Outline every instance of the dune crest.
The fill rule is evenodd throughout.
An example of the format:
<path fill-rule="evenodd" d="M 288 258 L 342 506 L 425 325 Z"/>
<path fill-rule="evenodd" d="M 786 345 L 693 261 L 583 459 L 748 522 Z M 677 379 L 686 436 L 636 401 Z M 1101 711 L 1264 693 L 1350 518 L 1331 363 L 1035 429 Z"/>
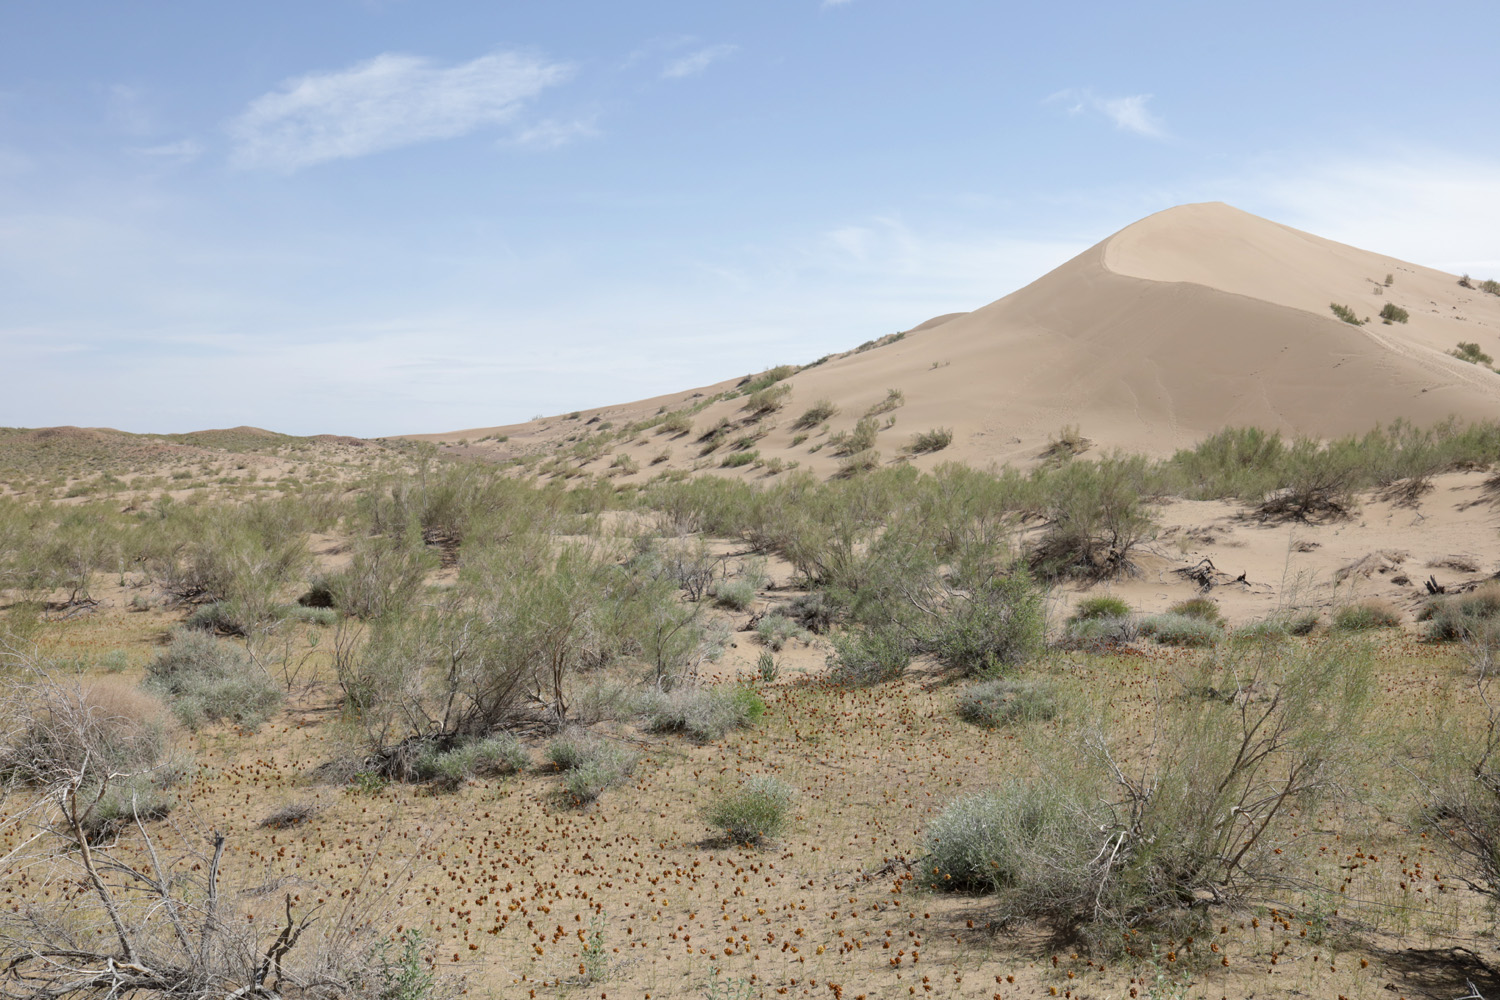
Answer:
<path fill-rule="evenodd" d="M 1034 460 L 1064 427 L 1076 427 L 1097 446 L 1165 455 L 1227 426 L 1244 425 L 1322 437 L 1359 433 L 1401 417 L 1424 426 L 1447 418 L 1488 419 L 1500 414 L 1500 375 L 1447 355 L 1462 340 L 1500 357 L 1500 297 L 1458 285 L 1458 277 L 1324 239 L 1216 203 L 1171 208 L 1126 227 L 1038 280 L 980 309 L 934 317 L 895 341 L 838 356 L 793 375 L 779 412 L 747 414 L 743 397 L 720 400 L 693 414 L 693 432 L 678 437 L 662 458 L 662 440 L 650 434 L 617 444 L 581 467 L 597 473 L 622 454 L 639 464 L 643 476 L 663 468 L 712 467 L 733 475 L 763 476 L 758 464 L 721 466 L 722 455 L 696 443 L 701 433 L 723 419 L 761 463 L 775 458 L 826 475 L 839 469 L 838 445 L 823 447 L 898 388 L 904 405 L 882 414 L 874 448 L 884 464 L 901 458 L 916 434 L 940 427 L 954 431 L 951 446 L 909 458 L 922 466 L 953 460 L 976 464 Z M 442 442 L 505 435 L 505 443 L 486 449 L 507 456 L 547 450 L 597 417 L 619 426 L 685 407 L 737 385 L 730 383 L 592 411 L 520 425 L 427 435 Z M 797 428 L 798 416 L 823 399 L 839 411 L 827 422 Z M 1370 322 L 1358 327 L 1334 317 L 1329 303 L 1345 304 Z M 1387 302 L 1407 310 L 1409 323 L 1383 324 L 1377 316 Z"/>

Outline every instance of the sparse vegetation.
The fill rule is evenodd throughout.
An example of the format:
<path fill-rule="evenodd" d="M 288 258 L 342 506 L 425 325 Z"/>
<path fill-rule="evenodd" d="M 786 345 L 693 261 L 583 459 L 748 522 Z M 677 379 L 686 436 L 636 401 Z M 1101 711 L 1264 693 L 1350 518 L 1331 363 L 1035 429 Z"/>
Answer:
<path fill-rule="evenodd" d="M 1377 599 L 1367 599 L 1347 605 L 1336 610 L 1333 616 L 1333 627 L 1341 631 L 1354 632 L 1399 627 L 1402 620 L 1400 613 L 1388 602 Z"/>
<path fill-rule="evenodd" d="M 1493 357 L 1482 350 L 1478 344 L 1473 342 L 1459 342 L 1455 350 L 1449 354 L 1469 363 L 1486 366 L 1492 365 L 1494 361 Z"/>
<path fill-rule="evenodd" d="M 1388 302 L 1383 307 L 1379 314 L 1380 317 L 1387 326 L 1393 323 L 1407 323 L 1409 319 L 1409 311 Z"/>
<path fill-rule="evenodd" d="M 209 722 L 228 721 L 253 729 L 263 723 L 281 704 L 283 693 L 271 677 L 242 650 L 233 644 L 199 632 L 183 630 L 174 635 L 169 646 L 147 665 L 146 690 L 165 699 L 182 723 L 195 728 Z"/>
<path fill-rule="evenodd" d="M 826 399 L 820 399 L 800 415 L 791 427 L 795 430 L 809 430 L 828 421 L 839 412 L 838 407 Z"/>
<path fill-rule="evenodd" d="M 1058 714 L 1057 696 L 1048 683 L 1036 681 L 1001 678 L 975 684 L 964 690 L 957 699 L 956 710 L 960 719 L 983 728 L 993 728 L 1020 723 L 1050 720 Z"/>
<path fill-rule="evenodd" d="M 938 428 L 915 435 L 908 447 L 909 451 L 915 454 L 923 454 L 939 451 L 948 447 L 952 442 L 953 435 L 950 429 Z"/>
<path fill-rule="evenodd" d="M 1352 307 L 1343 304 L 1335 303 L 1331 303 L 1330 308 L 1334 315 L 1344 322 L 1352 325 L 1359 326 L 1363 325 L 1367 321 L 1360 319 Z"/>
<path fill-rule="evenodd" d="M 777 836 L 785 825 L 787 813 L 795 797 L 793 788 L 771 776 L 759 776 L 747 780 L 735 791 L 721 796 L 705 810 L 704 819 L 710 827 L 721 831 L 733 842 L 745 844 L 757 844 Z"/>

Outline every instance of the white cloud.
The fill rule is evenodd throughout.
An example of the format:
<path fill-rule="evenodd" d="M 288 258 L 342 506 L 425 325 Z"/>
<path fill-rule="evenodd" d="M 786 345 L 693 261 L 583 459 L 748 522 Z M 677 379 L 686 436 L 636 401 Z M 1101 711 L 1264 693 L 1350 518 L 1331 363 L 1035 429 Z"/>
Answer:
<path fill-rule="evenodd" d="M 738 47 L 731 44 L 721 44 L 707 47 L 668 62 L 661 75 L 665 79 L 683 78 L 703 72 L 709 65 L 733 53 Z"/>
<path fill-rule="evenodd" d="M 168 162 L 186 163 L 197 159 L 203 152 L 203 146 L 193 139 L 184 139 L 175 142 L 146 147 L 134 147 L 131 151 L 139 155 Z"/>
<path fill-rule="evenodd" d="M 852 2 L 852 0 L 823 0 L 822 6 L 826 7 L 843 6 Z"/>
<path fill-rule="evenodd" d="M 570 77 L 571 67 L 527 54 L 500 52 L 446 68 L 419 57 L 388 53 L 341 71 L 309 74 L 286 82 L 281 88 L 256 99 L 228 127 L 236 145 L 232 156 L 236 165 L 289 171 L 335 159 L 356 157 L 411 144 L 454 137 L 513 120 L 527 100 Z"/>
<path fill-rule="evenodd" d="M 1102 97 L 1087 89 L 1071 88 L 1049 95 L 1043 103 L 1065 103 L 1069 114 L 1076 115 L 1093 112 L 1108 118 L 1118 129 L 1151 138 L 1164 138 L 1167 134 L 1163 122 L 1148 110 L 1146 105 L 1154 95 L 1147 94 L 1113 97 Z"/>
<path fill-rule="evenodd" d="M 514 145 L 536 149 L 552 149 L 576 141 L 597 136 L 599 132 L 595 125 L 595 117 L 570 121 L 544 120 L 519 129 L 510 141 Z"/>

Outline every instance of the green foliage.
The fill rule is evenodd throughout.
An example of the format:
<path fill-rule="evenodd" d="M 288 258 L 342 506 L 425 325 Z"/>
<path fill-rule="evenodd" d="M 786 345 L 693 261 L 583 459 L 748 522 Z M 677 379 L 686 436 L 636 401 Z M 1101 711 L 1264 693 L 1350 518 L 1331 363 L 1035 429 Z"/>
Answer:
<path fill-rule="evenodd" d="M 775 682 L 779 676 L 780 670 L 779 664 L 771 650 L 767 649 L 761 651 L 757 660 L 757 673 L 761 681 L 768 684 Z"/>
<path fill-rule="evenodd" d="M 720 582 L 714 589 L 715 600 L 720 606 L 738 611 L 744 611 L 753 603 L 757 595 L 757 588 L 754 581 L 742 578 Z"/>
<path fill-rule="evenodd" d="M 735 452 L 724 457 L 720 463 L 721 467 L 728 468 L 738 468 L 753 464 L 759 460 L 760 455 L 758 450 Z"/>
<path fill-rule="evenodd" d="M 809 632 L 794 620 L 778 612 L 768 612 L 756 625 L 756 633 L 759 641 L 770 649 L 778 652 L 783 649 L 787 642 L 793 639 L 808 640 Z"/>
<path fill-rule="evenodd" d="M 881 683 L 897 679 L 904 674 L 915 652 L 915 645 L 911 638 L 893 626 L 863 628 L 832 636 L 833 653 L 828 658 L 831 680 L 836 684 L 865 685 Z"/>
<path fill-rule="evenodd" d="M 684 436 L 692 432 L 693 422 L 691 415 L 685 411 L 678 410 L 668 414 L 656 427 L 656 433 L 671 435 L 675 437 Z"/>
<path fill-rule="evenodd" d="M 393 958 L 389 954 L 389 943 L 383 943 L 377 947 L 373 956 L 375 969 L 380 982 L 378 988 L 378 1000 L 426 1000 L 432 993 L 436 979 L 422 953 L 422 934 L 414 928 L 406 930 L 397 940 L 400 947 L 399 955 Z"/>
<path fill-rule="evenodd" d="M 1100 595 L 1080 600 L 1069 620 L 1073 622 L 1106 618 L 1126 618 L 1133 612 L 1128 604 L 1121 598 L 1111 595 Z"/>
<path fill-rule="evenodd" d="M 791 386 L 784 384 L 776 384 L 749 393 L 747 401 L 743 408 L 751 413 L 752 417 L 759 418 L 781 409 L 791 392 Z"/>
<path fill-rule="evenodd" d="M 1216 603 L 1207 597 L 1196 597 L 1177 602 L 1169 608 L 1169 613 L 1193 618 L 1222 626 L 1224 622 L 1222 612 Z"/>
<path fill-rule="evenodd" d="M 833 447 L 835 455 L 848 457 L 868 451 L 874 446 L 879 430 L 878 421 L 873 417 L 867 416 L 860 419 L 851 432 L 840 432 L 830 437 L 829 442 Z"/>
<path fill-rule="evenodd" d="M 871 406 L 866 412 L 864 417 L 869 418 L 893 411 L 905 403 L 904 393 L 901 389 L 888 389 L 886 398 Z"/>
<path fill-rule="evenodd" d="M 1483 351 L 1477 343 L 1471 342 L 1459 342 L 1456 349 L 1449 353 L 1453 356 L 1465 361 L 1475 364 L 1488 366 L 1494 363 L 1493 357 Z"/>
<path fill-rule="evenodd" d="M 721 796 L 704 810 L 704 820 L 710 827 L 720 830 L 735 843 L 758 844 L 779 834 L 785 826 L 787 814 L 795 798 L 795 792 L 790 786 L 771 776 L 758 776 L 748 779 L 738 790 Z"/>
<path fill-rule="evenodd" d="M 1195 616 L 1169 612 L 1144 618 L 1139 624 L 1141 634 L 1151 637 L 1160 645 L 1192 647 L 1207 647 L 1218 643 L 1224 636 L 1223 626 L 1216 622 Z"/>
<path fill-rule="evenodd" d="M 1401 323 L 1407 323 L 1409 319 L 1409 311 L 1388 302 L 1383 307 L 1379 315 L 1382 320 L 1388 325 L 1394 322 Z"/>
<path fill-rule="evenodd" d="M 937 428 L 915 435 L 907 449 L 914 454 L 924 454 L 943 450 L 951 444 L 953 437 L 952 429 L 942 428 Z"/>
<path fill-rule="evenodd" d="M 1344 606 L 1335 611 L 1333 618 L 1333 627 L 1341 631 L 1352 632 L 1399 627 L 1402 620 L 1400 613 L 1388 602 L 1376 599 L 1368 599 Z"/>
<path fill-rule="evenodd" d="M 1041 681 L 998 678 L 972 685 L 961 692 L 956 703 L 956 713 L 962 720 L 984 728 L 993 728 L 1020 723 L 1050 720 L 1058 714 L 1058 700 L 1052 686 Z"/>
<path fill-rule="evenodd" d="M 1330 308 L 1334 315 L 1344 322 L 1352 325 L 1359 326 L 1363 325 L 1365 321 L 1360 319 L 1351 306 L 1335 303 L 1331 303 Z"/>
<path fill-rule="evenodd" d="M 1152 523 L 1143 502 L 1151 490 L 1151 471 L 1143 457 L 1114 455 L 1096 461 L 1072 461 L 1056 469 L 1037 473 L 1038 485 L 1045 489 L 1047 526 L 1029 558 L 1032 568 L 1045 578 L 1072 577 L 1101 579 L 1133 571 L 1132 550 L 1151 533 Z"/>
<path fill-rule="evenodd" d="M 502 732 L 488 737 L 458 741 L 455 745 L 443 751 L 431 743 L 414 761 L 413 772 L 417 780 L 434 781 L 449 787 L 456 787 L 470 778 L 481 775 L 510 773 L 524 770 L 530 763 L 530 756 L 513 734 Z"/>
<path fill-rule="evenodd" d="M 922 648 L 934 653 L 946 664 L 965 674 L 992 672 L 1002 667 L 1024 664 L 1036 656 L 1045 645 L 1045 593 L 1036 586 L 1023 568 L 1017 566 L 1010 573 L 990 577 L 968 591 L 950 593 L 941 610 L 934 609 L 930 623 L 922 630 Z"/>
<path fill-rule="evenodd" d="M 794 430 L 809 430 L 827 421 L 839 412 L 838 408 L 830 400 L 820 399 L 804 412 L 792 425 Z"/>
<path fill-rule="evenodd" d="M 633 770 L 638 760 L 638 755 L 614 742 L 575 729 L 566 730 L 549 743 L 546 753 L 548 760 L 565 772 L 563 788 L 576 802 L 583 804 L 594 801 L 608 788 L 623 781 Z"/>
<path fill-rule="evenodd" d="M 247 653 L 236 645 L 197 631 L 180 630 L 175 632 L 168 647 L 147 665 L 144 689 L 166 699 L 177 716 L 185 725 L 194 728 L 208 722 L 229 721 L 250 729 L 256 728 L 274 713 L 283 700 L 283 693 L 262 667 L 252 661 Z"/>
<path fill-rule="evenodd" d="M 683 732 L 700 741 L 707 742 L 721 739 L 733 729 L 752 725 L 765 713 L 766 705 L 753 689 L 743 686 L 706 688 L 679 686 L 666 693 L 652 692 L 644 704 L 647 728 L 657 732 Z"/>
<path fill-rule="evenodd" d="M 1500 638 L 1500 584 L 1489 583 L 1464 594 L 1443 596 L 1429 603 L 1419 615 L 1419 620 L 1426 622 L 1426 636 L 1431 641 L 1448 642 L 1457 641 L 1474 642 L 1486 645 L 1494 645 L 1493 639 Z"/>
<path fill-rule="evenodd" d="M 749 380 L 741 387 L 741 391 L 747 396 L 752 396 L 796 374 L 799 369 L 793 365 L 779 365 Z"/>

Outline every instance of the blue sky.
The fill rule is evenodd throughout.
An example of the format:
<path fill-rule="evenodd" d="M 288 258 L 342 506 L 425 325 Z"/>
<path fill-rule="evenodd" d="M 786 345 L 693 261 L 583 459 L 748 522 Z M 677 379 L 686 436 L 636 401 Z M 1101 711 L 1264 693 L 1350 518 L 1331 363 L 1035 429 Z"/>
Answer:
<path fill-rule="evenodd" d="M 1410 3 L 1003 3 L 972 0 L 761 0 L 755 3 L 310 0 L 232 4 L 138 0 L 0 6 L 0 426 L 74 424 L 159 432 L 250 423 L 292 433 L 396 434 L 488 425 L 652 395 L 824 354 L 1004 295 L 1139 217 L 1184 201 L 1220 200 L 1319 234 L 1450 270 L 1500 277 L 1500 77 L 1488 4 L 1459 1 L 1431 14 Z"/>

